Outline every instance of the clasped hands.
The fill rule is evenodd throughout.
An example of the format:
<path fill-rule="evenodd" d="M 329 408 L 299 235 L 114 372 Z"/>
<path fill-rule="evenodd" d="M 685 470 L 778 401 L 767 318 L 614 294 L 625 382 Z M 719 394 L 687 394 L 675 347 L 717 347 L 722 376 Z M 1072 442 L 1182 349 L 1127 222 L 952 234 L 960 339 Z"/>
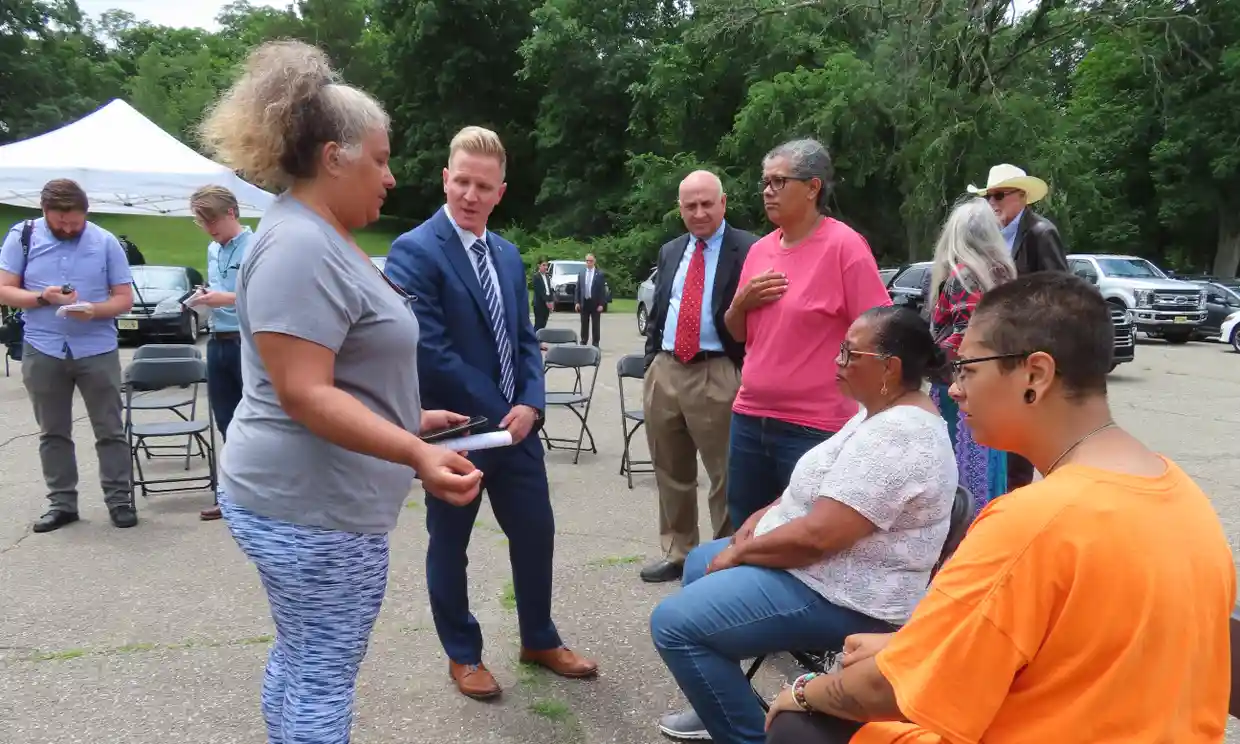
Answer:
<path fill-rule="evenodd" d="M 473 501 L 479 495 L 483 473 L 466 457 L 466 453 L 458 453 L 436 445 L 419 441 L 419 445 L 413 454 L 412 465 L 422 482 L 425 489 L 434 496 L 456 506 L 462 506 Z M 528 436 L 537 417 L 537 411 L 529 406 L 520 404 L 513 407 L 500 423 L 500 427 L 508 431 L 515 445 Z M 444 410 L 426 410 L 422 414 L 420 431 L 435 431 L 467 423 L 470 417 L 457 413 Z"/>

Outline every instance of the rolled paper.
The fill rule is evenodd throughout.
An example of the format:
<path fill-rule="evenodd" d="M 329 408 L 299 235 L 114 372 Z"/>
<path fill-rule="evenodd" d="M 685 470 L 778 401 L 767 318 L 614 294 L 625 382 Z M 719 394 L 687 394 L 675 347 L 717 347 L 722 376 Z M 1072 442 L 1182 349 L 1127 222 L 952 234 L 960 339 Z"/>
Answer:
<path fill-rule="evenodd" d="M 513 443 L 511 434 L 506 430 L 494 431 L 446 439 L 435 444 L 457 452 L 467 451 L 474 451 L 509 446 Z"/>

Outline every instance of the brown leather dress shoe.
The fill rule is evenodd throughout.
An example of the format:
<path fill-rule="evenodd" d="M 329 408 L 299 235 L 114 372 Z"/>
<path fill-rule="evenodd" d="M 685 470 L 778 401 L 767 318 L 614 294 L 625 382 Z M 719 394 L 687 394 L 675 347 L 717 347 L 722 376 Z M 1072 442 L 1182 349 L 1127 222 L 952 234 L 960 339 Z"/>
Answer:
<path fill-rule="evenodd" d="M 501 693 L 501 689 L 494 677 L 483 664 L 471 665 L 460 664 L 450 661 L 449 666 L 450 675 L 463 695 L 478 700 L 483 700 L 498 697 Z"/>
<path fill-rule="evenodd" d="M 583 657 L 564 646 L 554 649 L 538 651 L 522 648 L 520 655 L 520 662 L 540 665 L 561 676 L 568 678 L 582 678 L 594 676 L 598 670 L 598 665 L 596 661 Z"/>

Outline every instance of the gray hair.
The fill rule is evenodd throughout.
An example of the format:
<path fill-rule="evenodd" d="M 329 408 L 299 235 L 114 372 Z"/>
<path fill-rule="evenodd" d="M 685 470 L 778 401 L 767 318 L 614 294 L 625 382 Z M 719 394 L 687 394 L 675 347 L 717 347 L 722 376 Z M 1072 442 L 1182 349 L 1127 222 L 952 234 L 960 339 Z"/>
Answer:
<path fill-rule="evenodd" d="M 250 54 L 242 77 L 214 104 L 199 130 L 205 148 L 227 165 L 261 185 L 282 189 L 287 188 L 296 180 L 314 177 L 321 146 L 331 142 L 339 144 L 347 158 L 360 156 L 362 139 L 373 130 L 389 128 L 389 117 L 378 102 L 363 91 L 340 82 L 325 53 L 313 46 L 298 41 L 277 41 L 263 44 Z"/>
<path fill-rule="evenodd" d="M 789 161 L 792 177 L 807 180 L 817 178 L 822 186 L 816 198 L 816 205 L 819 213 L 826 214 L 833 186 L 834 172 L 833 164 L 826 148 L 817 140 L 806 138 L 786 142 L 772 149 L 763 159 L 764 165 L 777 158 L 783 158 Z"/>
<path fill-rule="evenodd" d="M 987 202 L 978 197 L 969 197 L 958 203 L 946 219 L 934 253 L 929 303 L 934 303 L 934 294 L 954 269 L 968 290 L 985 292 L 1002 282 L 1016 277 L 1016 269 L 1001 233 L 998 220 Z"/>

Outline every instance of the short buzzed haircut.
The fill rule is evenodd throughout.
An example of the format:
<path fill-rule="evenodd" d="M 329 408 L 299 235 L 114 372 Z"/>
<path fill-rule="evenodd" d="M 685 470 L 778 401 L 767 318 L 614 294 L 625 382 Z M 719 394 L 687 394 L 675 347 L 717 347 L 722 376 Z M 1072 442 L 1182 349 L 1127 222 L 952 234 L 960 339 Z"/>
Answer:
<path fill-rule="evenodd" d="M 233 217 L 239 217 L 239 206 L 235 195 L 229 190 L 221 186 L 209 185 L 199 189 L 190 197 L 190 209 L 194 216 L 209 221 L 225 216 L 231 210 Z"/>
<path fill-rule="evenodd" d="M 450 144 L 449 163 L 458 152 L 464 152 L 475 155 L 494 157 L 499 161 L 502 173 L 506 173 L 506 151 L 497 133 L 489 129 L 477 126 L 467 126 L 458 132 L 452 139 Z"/>
<path fill-rule="evenodd" d="M 998 354 L 1029 354 L 1041 351 L 1054 358 L 1058 375 L 1068 397 L 1106 394 L 1106 379 L 1113 362 L 1114 329 L 1109 305 L 1095 286 L 1067 272 L 1047 271 L 1034 273 L 997 286 L 984 293 L 969 323 L 981 332 L 983 343 Z M 1008 370 L 1015 368 L 1021 359 L 1002 360 Z"/>

